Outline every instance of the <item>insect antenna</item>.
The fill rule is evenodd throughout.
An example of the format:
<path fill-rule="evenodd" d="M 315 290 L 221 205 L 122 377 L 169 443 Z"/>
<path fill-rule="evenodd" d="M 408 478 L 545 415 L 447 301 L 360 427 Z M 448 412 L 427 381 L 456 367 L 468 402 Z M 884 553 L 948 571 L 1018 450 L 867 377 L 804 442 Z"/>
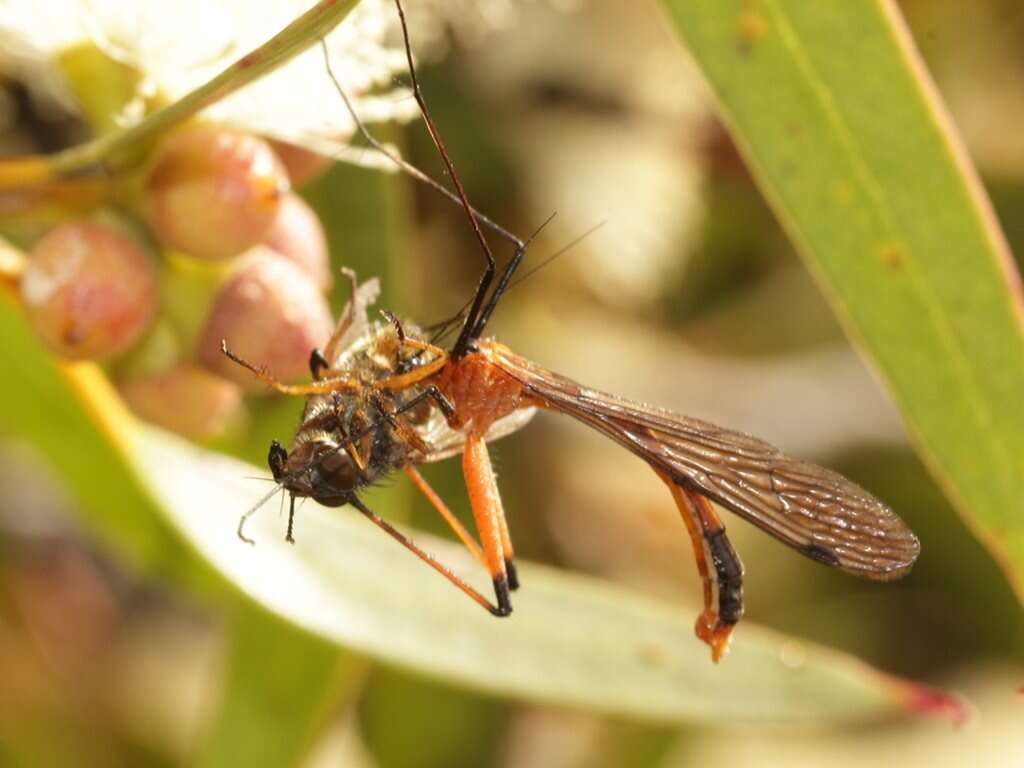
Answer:
<path fill-rule="evenodd" d="M 458 312 L 446 319 L 425 327 L 424 330 L 429 336 L 429 343 L 437 345 L 457 327 L 463 320 L 469 308 L 469 302 L 467 302 Z"/>
<path fill-rule="evenodd" d="M 255 541 L 245 535 L 244 528 L 246 521 L 261 508 L 277 493 L 284 490 L 282 482 L 275 482 L 275 488 L 263 496 L 254 504 L 240 517 L 237 529 L 237 535 L 242 541 L 251 545 L 255 545 Z"/>
<path fill-rule="evenodd" d="M 526 248 L 536 237 L 556 216 L 558 212 L 553 212 L 529 237 L 513 257 L 513 261 L 504 270 L 489 300 L 481 311 L 472 334 L 473 339 L 478 338 L 483 334 L 484 330 L 500 299 L 510 286 L 510 282 L 523 257 Z"/>
<path fill-rule="evenodd" d="M 520 284 L 540 270 L 573 248 L 585 239 L 600 229 L 607 223 L 607 218 L 597 223 L 543 260 L 523 274 L 520 274 L 517 279 L 507 286 L 506 291 Z"/>
<path fill-rule="evenodd" d="M 472 302 L 471 300 L 465 303 L 456 314 L 440 322 L 427 326 L 424 330 L 431 335 L 430 342 L 435 345 L 448 334 L 454 326 L 465 318 Z M 521 279 L 507 285 L 500 282 L 487 306 L 484 311 L 483 322 L 480 326 L 482 335 L 483 327 L 491 316 L 501 295 L 514 285 L 522 281 Z M 525 250 L 556 216 L 558 212 L 554 212 L 540 224 L 523 244 Z M 562 254 L 591 232 L 587 232 L 583 235 L 545 260 L 540 266 L 544 266 Z M 536 267 L 529 272 L 527 276 L 537 271 L 541 267 Z"/>

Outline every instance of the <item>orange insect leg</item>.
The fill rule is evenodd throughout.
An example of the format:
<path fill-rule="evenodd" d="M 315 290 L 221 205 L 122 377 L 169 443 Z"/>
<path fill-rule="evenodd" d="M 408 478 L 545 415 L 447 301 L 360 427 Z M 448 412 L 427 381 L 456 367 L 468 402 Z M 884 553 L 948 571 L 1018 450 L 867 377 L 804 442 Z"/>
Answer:
<path fill-rule="evenodd" d="M 410 466 L 403 469 L 407 475 L 428 500 L 474 557 L 484 568 L 488 568 L 488 563 L 480 547 L 472 536 L 455 516 L 444 502 L 416 469 Z"/>
<path fill-rule="evenodd" d="M 724 527 L 711 505 L 703 496 L 688 491 L 678 485 L 667 475 L 658 472 L 659 476 L 668 486 L 676 503 L 691 539 L 698 570 L 703 586 L 704 609 L 698 617 L 695 626 L 695 635 L 711 647 L 713 661 L 719 662 L 728 649 L 731 634 L 735 626 L 735 619 L 729 620 L 720 613 L 720 591 L 722 587 L 709 545 L 716 535 L 724 537 Z"/>
<path fill-rule="evenodd" d="M 500 495 L 497 496 L 498 507 L 498 514 L 499 530 L 502 546 L 505 568 L 509 587 L 512 591 L 518 589 L 519 585 L 518 576 L 514 558 L 514 552 L 509 530 Z"/>
<path fill-rule="evenodd" d="M 435 360 L 417 367 L 406 373 L 389 377 L 377 382 L 376 386 L 380 389 L 399 391 L 416 384 L 432 376 L 442 370 L 449 362 L 449 357 L 446 351 L 429 343 L 410 339 L 406 339 L 400 342 L 402 346 L 431 353 L 437 356 Z"/>
<path fill-rule="evenodd" d="M 250 371 L 260 380 L 279 393 L 298 396 L 304 396 L 344 391 L 357 391 L 361 389 L 361 385 L 357 380 L 346 377 L 325 378 L 307 384 L 293 385 L 283 383 L 273 377 L 265 367 L 255 365 L 237 355 L 228 348 L 226 341 L 222 340 L 221 345 L 221 352 L 234 362 Z"/>
<path fill-rule="evenodd" d="M 512 611 L 509 595 L 509 582 L 506 559 L 511 559 L 511 551 L 505 552 L 503 540 L 504 513 L 486 443 L 481 435 L 471 434 L 466 440 L 463 456 L 463 472 L 476 526 L 480 535 L 487 567 L 493 581 L 499 609 L 504 616 Z"/>

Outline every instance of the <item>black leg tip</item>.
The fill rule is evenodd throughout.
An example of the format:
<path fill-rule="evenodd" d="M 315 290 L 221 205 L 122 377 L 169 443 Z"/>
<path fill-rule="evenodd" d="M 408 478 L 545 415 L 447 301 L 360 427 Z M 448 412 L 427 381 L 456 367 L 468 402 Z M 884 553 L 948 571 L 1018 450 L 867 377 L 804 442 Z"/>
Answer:
<path fill-rule="evenodd" d="M 498 617 L 504 617 L 509 616 L 512 612 L 512 607 L 509 592 L 509 581 L 505 575 L 500 575 L 493 581 L 497 604 L 497 606 L 491 609 L 492 614 Z"/>
<path fill-rule="evenodd" d="M 511 559 L 505 559 L 505 567 L 507 575 L 508 586 L 510 590 L 514 591 L 518 589 L 520 585 L 516 567 L 514 561 Z"/>

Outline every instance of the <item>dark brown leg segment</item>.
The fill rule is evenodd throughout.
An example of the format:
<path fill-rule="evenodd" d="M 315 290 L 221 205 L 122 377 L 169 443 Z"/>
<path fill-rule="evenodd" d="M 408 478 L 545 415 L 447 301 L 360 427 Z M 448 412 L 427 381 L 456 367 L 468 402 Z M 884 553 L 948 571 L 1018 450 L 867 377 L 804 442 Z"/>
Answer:
<path fill-rule="evenodd" d="M 743 566 L 726 535 L 725 529 L 707 498 L 675 483 L 671 477 L 659 472 L 659 476 L 668 485 L 690 535 L 697 565 L 703 584 L 704 609 L 698 617 L 695 628 L 696 635 L 711 647 L 713 661 L 718 662 L 728 650 L 731 632 L 743 614 L 742 589 Z"/>
<path fill-rule="evenodd" d="M 479 592 L 431 555 L 422 549 L 406 536 L 369 509 L 358 498 L 354 497 L 348 502 L 362 513 L 368 519 L 409 550 L 425 563 L 446 578 L 457 588 L 479 605 L 495 616 L 505 616 L 508 612 L 503 610 L 500 601 L 498 605 L 493 604 Z"/>

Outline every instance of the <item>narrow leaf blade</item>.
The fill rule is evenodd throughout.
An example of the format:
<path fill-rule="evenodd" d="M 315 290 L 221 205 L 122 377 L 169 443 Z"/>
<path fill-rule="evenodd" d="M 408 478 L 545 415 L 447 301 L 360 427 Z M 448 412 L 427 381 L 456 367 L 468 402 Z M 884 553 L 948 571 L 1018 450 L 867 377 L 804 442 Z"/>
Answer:
<path fill-rule="evenodd" d="M 230 580 L 263 605 L 308 630 L 369 656 L 487 692 L 655 721 L 719 722 L 723 719 L 791 723 L 816 723 L 872 717 L 916 707 L 922 690 L 910 683 L 885 676 L 846 656 L 814 648 L 746 623 L 739 628 L 732 655 L 720 666 L 710 663 L 707 649 L 693 637 L 693 610 L 662 603 L 599 581 L 528 563 L 521 566 L 523 589 L 516 593 L 516 613 L 501 621 L 485 613 L 350 508 L 327 509 L 310 502 L 298 510 L 294 545 L 286 543 L 275 499 L 249 521 L 246 533 L 258 543 L 249 547 L 234 534 L 238 516 L 265 492 L 265 487 L 244 479 L 257 470 L 232 459 L 213 455 L 158 432 L 140 427 L 131 436 L 140 471 L 181 533 Z M 425 535 L 413 535 L 422 545 L 482 589 L 488 588 L 474 561 L 456 545 Z M 793 649 L 801 661 L 792 665 Z"/>
<path fill-rule="evenodd" d="M 887 383 L 934 477 L 1006 572 L 1018 595 L 1024 599 L 1024 519 L 1018 514 L 1024 493 L 1024 411 L 1017 406 L 1024 387 L 1024 340 L 1019 277 L 985 195 L 892 1 L 884 0 L 850 3 L 807 3 L 800 0 L 767 0 L 755 4 L 734 0 L 662 0 L 676 30 L 699 63 L 718 98 L 722 114 L 767 197 L 851 335 L 858 340 Z"/>

